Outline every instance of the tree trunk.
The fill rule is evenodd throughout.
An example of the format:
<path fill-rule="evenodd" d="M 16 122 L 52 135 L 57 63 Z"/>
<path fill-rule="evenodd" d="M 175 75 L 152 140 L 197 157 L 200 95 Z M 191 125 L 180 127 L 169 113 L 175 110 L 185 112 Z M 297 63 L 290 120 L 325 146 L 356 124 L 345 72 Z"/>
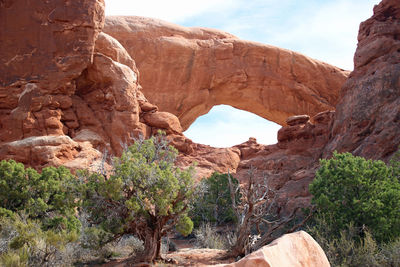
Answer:
<path fill-rule="evenodd" d="M 133 261 L 136 262 L 142 262 L 151 263 L 155 261 L 156 260 L 161 258 L 161 231 L 158 229 L 152 229 L 148 228 L 150 229 L 146 229 L 144 244 L 144 251 L 134 257 Z"/>
<path fill-rule="evenodd" d="M 250 223 L 250 215 L 249 217 L 247 213 L 243 221 L 239 226 L 237 232 L 237 239 L 234 245 L 233 245 L 229 254 L 235 258 L 239 256 L 241 257 L 245 256 L 248 252 L 249 239 L 249 235 L 251 231 L 250 228 L 251 228 Z"/>

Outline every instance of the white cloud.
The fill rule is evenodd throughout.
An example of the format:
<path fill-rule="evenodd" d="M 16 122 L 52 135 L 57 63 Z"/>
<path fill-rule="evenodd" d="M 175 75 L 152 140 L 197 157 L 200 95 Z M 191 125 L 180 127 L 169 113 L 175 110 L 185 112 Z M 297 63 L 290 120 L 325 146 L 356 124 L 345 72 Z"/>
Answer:
<path fill-rule="evenodd" d="M 353 57 L 356 47 L 359 24 L 372 15 L 373 6 L 381 0 L 330 0 L 322 1 L 318 0 L 300 1 L 292 0 L 270 1 L 261 1 L 257 0 L 246 3 L 242 2 L 242 8 L 223 14 L 221 20 L 211 18 L 212 25 L 235 35 L 241 38 L 271 44 L 280 47 L 293 50 L 340 67 L 351 70 L 353 66 Z M 209 24 L 210 19 L 204 21 Z M 197 24 L 202 20 L 198 19 Z"/>
<path fill-rule="evenodd" d="M 133 15 L 157 18 L 177 23 L 181 22 L 188 18 L 214 10 L 220 10 L 224 7 L 231 6 L 236 6 L 237 0 L 204 0 L 200 1 L 186 0 L 168 0 L 170 1 L 160 0 L 132 1 L 126 0 L 106 0 L 106 16 L 115 15 Z"/>
<path fill-rule="evenodd" d="M 372 9 L 375 4 L 379 3 L 379 0 L 358 0 L 354 1 L 342 0 L 337 1 L 332 1 L 325 3 L 315 10 L 310 10 L 306 13 L 302 12 L 295 15 L 295 18 L 291 20 L 297 22 L 290 24 L 294 27 L 287 28 L 283 31 L 276 31 L 271 34 L 271 43 L 298 51 L 312 57 L 346 69 L 353 70 L 353 55 L 355 51 L 357 42 L 357 36 L 360 23 L 372 15 Z"/>

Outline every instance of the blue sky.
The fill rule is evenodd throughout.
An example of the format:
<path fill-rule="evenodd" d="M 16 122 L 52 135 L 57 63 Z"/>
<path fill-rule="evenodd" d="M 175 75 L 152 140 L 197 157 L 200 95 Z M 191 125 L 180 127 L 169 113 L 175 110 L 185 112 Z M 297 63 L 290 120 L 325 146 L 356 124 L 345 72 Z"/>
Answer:
<path fill-rule="evenodd" d="M 359 23 L 371 16 L 373 7 L 379 0 L 255 0 L 150 0 L 145 1 L 127 0 L 106 0 L 106 15 L 133 15 L 157 18 L 185 26 L 193 26 L 214 28 L 226 31 L 242 39 L 260 42 L 296 51 L 348 70 L 353 70 L 353 56 L 356 48 Z M 250 136 L 256 137 L 259 143 L 268 144 L 276 143 L 276 134 L 279 126 L 248 112 L 240 111 L 228 106 L 216 106 L 207 114 L 197 119 L 184 134 L 196 142 L 219 147 L 227 147 L 246 141 Z"/>

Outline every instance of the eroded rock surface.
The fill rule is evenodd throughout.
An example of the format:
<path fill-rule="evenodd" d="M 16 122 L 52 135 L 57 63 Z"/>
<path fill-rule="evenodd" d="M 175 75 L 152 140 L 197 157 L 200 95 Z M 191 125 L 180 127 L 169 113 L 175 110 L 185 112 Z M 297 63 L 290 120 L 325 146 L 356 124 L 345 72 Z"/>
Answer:
<path fill-rule="evenodd" d="M 358 46 L 354 58 L 355 68 L 341 90 L 341 96 L 336 109 L 336 116 L 332 132 L 333 137 L 326 149 L 326 157 L 334 150 L 343 151 L 350 151 L 354 154 L 374 159 L 382 159 L 387 160 L 400 145 L 400 26 L 400 2 L 396 0 L 383 0 L 379 5 L 375 6 L 373 16 L 361 24 L 358 39 Z"/>
<path fill-rule="evenodd" d="M 101 154 L 94 150 L 91 143 L 78 143 L 65 135 L 69 130 L 68 125 L 63 122 L 66 115 L 73 105 L 72 97 L 76 89 L 75 81 L 91 63 L 93 55 L 94 43 L 104 24 L 104 2 L 93 0 L 63 1 L 35 1 L 11 0 L 0 3 L 0 122 L 0 158 L 14 158 L 26 164 L 39 168 L 45 165 L 55 165 L 66 164 L 80 158 L 81 162 L 70 165 L 88 166 L 83 162 L 92 163 Z"/>
<path fill-rule="evenodd" d="M 330 111 L 322 112 L 307 120 L 300 121 L 297 116 L 289 119 L 298 122 L 294 125 L 282 127 L 278 133 L 278 143 L 274 145 L 259 145 L 254 138 L 250 138 L 249 141 L 234 147 L 239 149 L 241 157 L 237 170 L 237 177 L 244 183 L 248 178 L 248 171 L 252 166 L 257 168 L 256 178 L 261 179 L 265 174 L 268 178 L 269 186 L 278 193 L 277 203 L 280 208 L 276 212 L 285 214 L 289 213 L 298 207 L 308 207 L 311 199 L 308 189 L 309 183 L 313 180 L 315 172 L 319 166 L 319 160 L 322 156 L 322 152 L 329 139 L 329 135 L 334 117 L 334 112 Z"/>
<path fill-rule="evenodd" d="M 213 266 L 228 267 L 279 267 L 283 266 L 300 267 L 329 267 L 330 265 L 325 253 L 319 245 L 310 235 L 303 231 L 299 231 L 291 234 L 287 234 L 275 240 L 268 245 L 248 255 L 236 263 L 215 265 Z"/>
<path fill-rule="evenodd" d="M 339 90 L 347 77 L 348 72 L 327 64 L 288 50 L 253 42 L 241 40 L 230 34 L 216 30 L 201 28 L 188 28 L 157 20 L 139 17 L 107 17 L 104 31 L 118 40 L 135 60 L 141 75 L 141 83 L 144 93 L 151 103 L 156 104 L 161 110 L 175 114 L 179 119 L 184 130 L 198 117 L 208 112 L 214 105 L 225 104 L 254 113 L 284 126 L 287 117 L 299 114 L 308 114 L 312 116 L 322 111 L 333 110 L 337 102 Z"/>
<path fill-rule="evenodd" d="M 12 158 L 38 169 L 51 165 L 65 165 L 74 169 L 81 168 L 94 167 L 100 160 L 105 151 L 110 155 L 120 155 L 123 144 L 131 144 L 132 138 L 140 136 L 148 137 L 159 129 L 182 136 L 180 122 L 174 115 L 158 112 L 158 108 L 147 101 L 140 89 L 138 82 L 138 71 L 133 60 L 117 40 L 101 32 L 104 22 L 104 2 L 96 0 L 29 2 L 18 0 L 0 2 L 0 90 L 0 159 L 8 159 Z"/>

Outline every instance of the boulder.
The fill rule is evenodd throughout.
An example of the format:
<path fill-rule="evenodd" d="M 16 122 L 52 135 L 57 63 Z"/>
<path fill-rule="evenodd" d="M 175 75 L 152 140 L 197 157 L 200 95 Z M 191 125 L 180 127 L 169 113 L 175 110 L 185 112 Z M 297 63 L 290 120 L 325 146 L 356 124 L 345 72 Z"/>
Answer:
<path fill-rule="evenodd" d="M 228 267 L 329 267 L 330 264 L 324 252 L 317 242 L 308 234 L 302 230 L 291 234 L 287 234 L 275 240 L 268 245 L 252 253 L 235 263 L 215 265 L 213 266 Z"/>
<path fill-rule="evenodd" d="M 166 131 L 168 133 L 182 133 L 182 128 L 178 119 L 176 116 L 170 113 L 166 112 L 151 112 L 143 114 L 143 118 L 144 120 L 147 125 Z"/>
<path fill-rule="evenodd" d="M 304 124 L 308 122 L 310 118 L 310 116 L 306 115 L 295 115 L 297 116 L 292 116 L 286 119 L 286 124 L 290 126 L 292 126 Z"/>
<path fill-rule="evenodd" d="M 101 32 L 98 37 L 95 44 L 95 52 L 97 52 L 109 57 L 113 60 L 120 63 L 125 65 L 131 68 L 134 72 L 138 73 L 136 66 L 134 61 L 125 49 L 117 40 L 103 32 Z"/>

